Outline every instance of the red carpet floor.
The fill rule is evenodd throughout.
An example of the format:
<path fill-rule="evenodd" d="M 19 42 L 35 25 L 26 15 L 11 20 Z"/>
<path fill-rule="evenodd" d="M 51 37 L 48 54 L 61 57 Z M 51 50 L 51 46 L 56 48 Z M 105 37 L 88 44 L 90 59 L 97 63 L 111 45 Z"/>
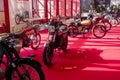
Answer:
<path fill-rule="evenodd" d="M 120 80 L 120 26 L 116 26 L 118 27 L 113 27 L 106 35 L 104 38 L 100 39 L 95 38 L 93 35 L 90 35 L 85 39 L 80 35 L 75 38 L 70 38 L 69 36 L 69 43 L 67 52 L 65 53 L 61 51 L 62 52 L 56 52 L 52 64 L 53 66 L 50 68 L 48 68 L 43 64 L 42 59 L 42 54 L 43 46 L 46 40 L 47 36 L 47 31 L 45 30 L 44 32 L 44 30 L 40 32 L 41 34 L 41 44 L 38 50 L 33 50 L 29 48 L 25 50 L 21 49 L 21 54 L 22 56 L 26 56 L 32 53 L 34 53 L 36 54 L 35 59 L 41 63 L 42 64 L 42 68 L 45 74 L 46 80 Z"/>

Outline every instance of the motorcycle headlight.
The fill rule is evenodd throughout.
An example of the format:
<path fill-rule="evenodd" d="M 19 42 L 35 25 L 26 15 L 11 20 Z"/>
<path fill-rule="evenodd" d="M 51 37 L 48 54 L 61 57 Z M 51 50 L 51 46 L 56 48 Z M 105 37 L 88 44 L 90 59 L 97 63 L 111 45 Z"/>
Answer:
<path fill-rule="evenodd" d="M 62 25 L 59 27 L 59 31 L 63 33 L 66 33 L 68 31 L 68 27 L 66 25 Z"/>
<path fill-rule="evenodd" d="M 55 31 L 55 26 L 48 26 L 48 30 L 49 34 L 53 34 Z"/>

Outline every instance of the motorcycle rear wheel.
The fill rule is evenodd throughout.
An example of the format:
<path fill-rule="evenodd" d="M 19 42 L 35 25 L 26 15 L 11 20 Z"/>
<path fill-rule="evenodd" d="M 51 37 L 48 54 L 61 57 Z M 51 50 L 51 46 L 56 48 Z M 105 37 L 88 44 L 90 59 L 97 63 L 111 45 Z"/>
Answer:
<path fill-rule="evenodd" d="M 40 46 L 41 39 L 41 35 L 38 33 L 33 34 L 33 37 L 31 39 L 31 48 L 35 50 Z"/>

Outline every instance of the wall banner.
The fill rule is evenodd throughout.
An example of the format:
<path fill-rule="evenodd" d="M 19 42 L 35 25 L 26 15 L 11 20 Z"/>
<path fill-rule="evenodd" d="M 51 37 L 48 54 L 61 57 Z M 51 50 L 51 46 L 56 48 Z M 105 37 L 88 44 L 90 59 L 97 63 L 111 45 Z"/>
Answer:
<path fill-rule="evenodd" d="M 32 13 L 32 9 L 30 4 L 31 2 L 30 1 L 32 0 L 9 0 L 9 9 L 10 23 L 10 32 L 15 32 L 21 30 L 24 26 L 25 28 L 26 22 L 25 24 L 26 20 L 27 20 L 32 16 L 30 14 Z"/>

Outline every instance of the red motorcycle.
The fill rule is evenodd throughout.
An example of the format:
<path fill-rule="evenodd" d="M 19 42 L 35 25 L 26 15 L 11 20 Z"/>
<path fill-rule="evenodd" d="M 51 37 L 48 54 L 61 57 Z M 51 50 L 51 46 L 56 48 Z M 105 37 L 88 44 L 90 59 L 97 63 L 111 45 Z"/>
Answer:
<path fill-rule="evenodd" d="M 35 50 L 39 47 L 41 39 L 41 36 L 38 30 L 40 29 L 37 29 L 41 26 L 39 24 L 35 24 L 31 25 L 30 23 L 28 24 L 27 22 L 27 27 L 22 30 L 24 31 L 16 33 L 17 35 L 18 33 L 17 37 L 22 41 L 22 48 L 26 47 L 30 47 L 29 46 L 33 49 Z M 5 26 L 5 25 L 4 24 L 4 26 Z"/>
<path fill-rule="evenodd" d="M 41 37 L 38 31 L 37 32 L 37 27 L 39 27 L 39 25 L 33 25 L 33 27 L 28 28 L 24 29 L 22 33 L 24 34 L 23 41 L 23 47 L 27 47 L 31 46 L 32 49 L 37 49 L 39 47 L 41 39 Z"/>

